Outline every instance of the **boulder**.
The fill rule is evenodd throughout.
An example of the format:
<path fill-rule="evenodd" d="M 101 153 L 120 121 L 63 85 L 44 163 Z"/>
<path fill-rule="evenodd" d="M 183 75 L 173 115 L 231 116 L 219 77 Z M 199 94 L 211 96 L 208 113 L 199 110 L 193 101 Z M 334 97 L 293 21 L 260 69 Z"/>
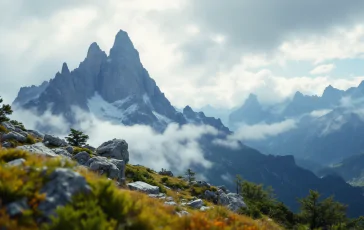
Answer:
<path fill-rule="evenodd" d="M 82 151 L 84 152 L 80 152 L 73 157 L 79 164 L 84 165 L 85 165 L 88 160 L 90 159 L 90 155 L 86 152 Z"/>
<path fill-rule="evenodd" d="M 11 148 L 12 146 L 13 145 L 9 142 L 4 142 L 3 144 L 2 142 L 2 147 L 7 148 Z"/>
<path fill-rule="evenodd" d="M 40 191 L 40 193 L 45 193 L 46 195 L 45 200 L 41 201 L 38 207 L 39 210 L 48 217 L 55 213 L 55 209 L 59 206 L 63 206 L 70 202 L 73 195 L 80 192 L 85 193 L 91 192 L 91 188 L 87 183 L 84 177 L 78 173 L 70 169 L 62 168 L 56 168 L 51 174 L 48 181 Z"/>
<path fill-rule="evenodd" d="M 210 187 L 211 185 L 205 181 L 192 181 L 191 184 L 196 186 L 203 187 Z"/>
<path fill-rule="evenodd" d="M 163 171 L 158 172 L 159 175 L 163 175 L 173 177 L 173 173 L 170 171 L 163 170 Z"/>
<path fill-rule="evenodd" d="M 166 195 L 165 193 L 160 193 L 158 194 L 148 194 L 149 197 L 154 198 L 165 199 Z"/>
<path fill-rule="evenodd" d="M 19 166 L 23 164 L 26 160 L 23 158 L 18 158 L 20 159 L 16 159 L 11 161 L 6 164 L 6 165 L 11 166 Z"/>
<path fill-rule="evenodd" d="M 60 138 L 53 135 L 45 134 L 43 141 L 46 145 L 50 145 L 56 147 L 63 147 L 67 146 L 67 145 L 66 141 Z"/>
<path fill-rule="evenodd" d="M 72 158 L 72 155 L 66 150 L 62 148 L 56 148 L 51 150 L 53 151 L 57 154 L 61 156 L 67 157 L 68 158 Z"/>
<path fill-rule="evenodd" d="M 35 130 L 27 130 L 28 133 L 37 138 L 43 139 L 44 138 L 44 134 Z"/>
<path fill-rule="evenodd" d="M 112 179 L 116 179 L 121 182 L 124 182 L 125 178 L 125 166 L 124 162 L 120 160 L 118 162 L 114 159 L 108 159 L 104 157 L 96 156 L 98 157 L 93 157 L 88 160 L 85 164 L 85 166 L 89 167 L 91 171 L 96 171 L 101 174 L 106 174 L 108 178 Z"/>
<path fill-rule="evenodd" d="M 2 122 L 1 125 L 5 127 L 8 131 L 15 131 L 15 126 L 9 122 Z"/>
<path fill-rule="evenodd" d="M 3 141 L 10 140 L 15 140 L 22 143 L 26 142 L 26 137 L 14 131 L 12 131 L 8 133 L 3 135 L 2 138 Z"/>
<path fill-rule="evenodd" d="M 72 146 L 68 146 L 66 147 L 65 148 L 65 149 L 68 153 L 73 154 L 74 150 Z"/>
<path fill-rule="evenodd" d="M 26 137 L 30 134 L 28 133 L 22 129 L 17 127 L 15 127 L 15 132 L 19 133 L 20 134 L 25 137 Z"/>
<path fill-rule="evenodd" d="M 135 190 L 143 192 L 149 194 L 159 194 L 159 187 L 157 186 L 153 186 L 141 181 L 136 181 L 138 182 L 129 183 L 128 186 L 130 190 Z"/>
<path fill-rule="evenodd" d="M 203 201 L 201 199 L 197 199 L 197 200 L 192 201 L 186 204 L 189 206 L 196 209 L 200 209 L 203 205 Z"/>
<path fill-rule="evenodd" d="M 200 211 L 204 211 L 203 212 L 211 209 L 211 208 L 206 206 L 202 206 L 200 209 Z"/>
<path fill-rule="evenodd" d="M 168 206 L 177 206 L 177 203 L 173 201 L 166 201 L 164 204 Z"/>
<path fill-rule="evenodd" d="M 82 146 L 82 148 L 85 148 L 91 150 L 93 152 L 97 149 L 93 147 L 87 144 L 87 145 Z"/>
<path fill-rule="evenodd" d="M 176 214 L 180 217 L 187 216 L 191 213 L 187 213 L 189 212 L 182 210 L 184 211 L 177 212 Z"/>
<path fill-rule="evenodd" d="M 128 143 L 124 140 L 118 139 L 114 139 L 104 143 L 96 149 L 96 153 L 101 156 L 105 157 L 109 157 L 117 159 L 122 160 L 126 163 L 130 162 L 129 161 Z"/>
<path fill-rule="evenodd" d="M 204 193 L 204 198 L 208 200 L 213 200 L 217 199 L 217 194 L 215 192 L 208 190 L 207 189 Z"/>
<path fill-rule="evenodd" d="M 236 212 L 237 212 L 243 207 L 247 207 L 244 201 L 243 202 L 243 197 L 241 195 L 234 193 L 230 193 L 228 194 L 227 195 L 229 200 L 229 204 L 228 207 L 231 211 Z"/>
<path fill-rule="evenodd" d="M 9 216 L 12 217 L 20 215 L 26 210 L 28 210 L 31 208 L 28 205 L 27 200 L 28 199 L 24 198 L 23 199 L 13 202 L 7 205 L 6 206 L 6 210 Z"/>
<path fill-rule="evenodd" d="M 230 205 L 229 204 L 229 198 L 225 192 L 223 192 L 220 188 L 217 193 L 218 193 L 218 204 L 220 204 L 224 206 Z"/>
<path fill-rule="evenodd" d="M 55 157 L 58 156 L 57 154 L 47 147 L 42 143 L 35 143 L 37 144 L 30 145 L 18 146 L 17 149 L 19 149 L 27 151 L 31 153 L 34 153 L 51 157 Z"/>

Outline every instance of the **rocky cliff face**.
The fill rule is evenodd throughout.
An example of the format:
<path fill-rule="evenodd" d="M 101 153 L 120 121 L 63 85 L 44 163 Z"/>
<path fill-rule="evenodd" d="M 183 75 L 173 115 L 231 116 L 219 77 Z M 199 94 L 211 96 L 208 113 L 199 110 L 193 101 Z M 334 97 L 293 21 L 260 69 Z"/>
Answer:
<path fill-rule="evenodd" d="M 134 47 L 127 33 L 121 30 L 116 36 L 114 43 L 108 56 L 96 43 L 92 43 L 88 50 L 86 59 L 75 70 L 70 71 L 66 63 L 63 64 L 62 71 L 57 73 L 54 78 L 38 87 L 22 88 L 12 106 L 28 109 L 35 109 L 40 115 L 49 109 L 54 114 L 63 114 L 71 123 L 74 122 L 75 116 L 72 112 L 72 107 L 76 106 L 87 112 L 94 113 L 98 118 L 128 125 L 140 124 L 149 125 L 160 131 L 164 129 L 168 124 L 174 122 L 180 124 L 192 123 L 197 124 L 209 124 L 220 130 L 229 131 L 218 119 L 209 118 L 202 114 L 194 113 L 192 117 L 186 109 L 187 114 L 177 112 L 150 76 L 141 63 L 138 51 Z"/>

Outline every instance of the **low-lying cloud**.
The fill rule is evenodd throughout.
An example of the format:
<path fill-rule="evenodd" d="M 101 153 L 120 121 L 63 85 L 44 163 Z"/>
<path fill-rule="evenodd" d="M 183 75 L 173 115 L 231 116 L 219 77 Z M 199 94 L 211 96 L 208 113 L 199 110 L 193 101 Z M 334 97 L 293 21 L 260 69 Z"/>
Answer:
<path fill-rule="evenodd" d="M 209 126 L 203 126 L 185 125 L 180 127 L 176 124 L 170 124 L 163 133 L 157 133 L 151 127 L 143 125 L 126 126 L 101 120 L 92 115 L 87 114 L 78 109 L 75 110 L 77 124 L 76 128 L 81 130 L 90 136 L 88 143 L 95 147 L 99 146 L 104 142 L 115 138 L 120 139 L 125 139 L 129 145 L 130 161 L 131 164 L 140 164 L 158 170 L 162 168 L 170 169 L 179 174 L 183 173 L 186 169 L 192 166 L 198 166 L 208 168 L 212 166 L 212 163 L 204 158 L 204 154 L 198 141 L 204 134 L 217 135 L 219 131 Z M 48 112 L 41 116 L 37 116 L 30 111 L 22 110 L 16 110 L 12 118 L 24 123 L 28 129 L 36 129 L 40 125 L 52 125 L 53 129 L 52 133 L 63 138 L 69 131 L 70 126 L 62 116 L 55 116 Z"/>
<path fill-rule="evenodd" d="M 215 144 L 236 149 L 240 147 L 239 141 L 254 141 L 263 140 L 268 138 L 274 136 L 287 132 L 297 127 L 297 121 L 293 119 L 288 119 L 281 122 L 271 124 L 261 123 L 253 125 L 249 125 L 243 124 L 235 131 L 235 133 L 229 136 L 224 140 L 219 139 L 215 139 L 214 142 Z"/>

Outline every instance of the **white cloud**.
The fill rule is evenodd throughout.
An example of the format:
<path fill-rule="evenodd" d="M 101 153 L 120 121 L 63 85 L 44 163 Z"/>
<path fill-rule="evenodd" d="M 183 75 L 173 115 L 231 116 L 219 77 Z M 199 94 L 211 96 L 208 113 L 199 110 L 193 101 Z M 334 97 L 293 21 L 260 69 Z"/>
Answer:
<path fill-rule="evenodd" d="M 82 130 L 90 136 L 88 143 L 96 147 L 100 145 L 104 142 L 116 138 L 126 140 L 129 146 L 130 160 L 130 164 L 140 164 L 158 170 L 162 168 L 173 169 L 175 173 L 182 173 L 192 165 L 198 165 L 207 168 L 211 167 L 212 163 L 205 159 L 203 151 L 198 142 L 201 137 L 206 134 L 217 135 L 218 131 L 209 126 L 203 126 L 185 125 L 180 127 L 176 124 L 170 124 L 163 133 L 157 133 L 148 126 L 139 125 L 127 126 L 100 120 L 93 116 L 85 113 L 78 109 L 73 109 L 76 114 L 77 126 L 73 127 Z M 28 129 L 36 129 L 39 124 L 46 125 L 51 125 L 53 128 L 53 134 L 62 137 L 66 136 L 69 131 L 70 125 L 64 120 L 62 116 L 56 116 L 52 115 L 48 112 L 41 116 L 36 116 L 31 111 L 23 110 L 16 110 L 12 118 L 24 123 Z"/>
<path fill-rule="evenodd" d="M 214 144 L 232 148 L 233 149 L 237 149 L 240 147 L 239 142 L 250 141 L 263 140 L 269 137 L 276 136 L 283 133 L 287 132 L 297 127 L 297 121 L 292 119 L 288 119 L 278 123 L 269 124 L 263 123 L 252 125 L 240 124 L 239 128 L 232 134 L 223 140 L 219 139 L 215 139 L 213 142 Z"/>
<path fill-rule="evenodd" d="M 331 110 L 333 109 L 327 109 L 325 110 L 315 110 L 310 113 L 310 116 L 313 117 L 321 117 L 333 111 Z"/>
<path fill-rule="evenodd" d="M 333 64 L 327 64 L 325 65 L 320 65 L 316 67 L 312 70 L 311 69 L 310 74 L 314 75 L 327 74 L 331 72 L 331 71 L 335 69 L 335 65 Z"/>

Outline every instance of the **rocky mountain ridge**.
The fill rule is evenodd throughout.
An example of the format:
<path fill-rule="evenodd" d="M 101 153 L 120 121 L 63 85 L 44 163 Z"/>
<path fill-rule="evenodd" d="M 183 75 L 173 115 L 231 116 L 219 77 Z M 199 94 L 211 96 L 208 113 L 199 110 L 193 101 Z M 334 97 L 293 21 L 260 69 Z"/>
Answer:
<path fill-rule="evenodd" d="M 295 122 L 295 126 L 289 130 L 274 136 L 268 137 L 262 140 L 241 140 L 245 143 L 267 154 L 284 155 L 294 155 L 297 159 L 308 160 L 323 165 L 327 165 L 338 162 L 354 154 L 361 153 L 364 149 L 364 145 L 360 137 L 364 126 L 363 112 L 364 104 L 364 84 L 363 82 L 357 87 L 353 87 L 345 91 L 329 86 L 324 90 L 322 96 L 308 96 L 298 92 L 294 96 L 290 101 L 264 108 L 256 99 L 254 105 L 256 109 L 246 109 L 245 105 L 231 115 L 232 123 L 238 122 L 252 125 L 263 124 L 267 125 L 282 122 L 290 119 Z M 249 121 L 246 117 L 255 117 L 254 123 Z M 262 109 L 265 114 L 260 116 Z"/>
<path fill-rule="evenodd" d="M 88 113 L 95 114 L 98 118 L 121 124 L 128 125 L 141 124 L 150 126 L 159 131 L 163 131 L 169 123 L 177 123 L 181 125 L 188 123 L 199 124 L 207 124 L 225 132 L 230 132 L 222 123 L 220 119 L 208 118 L 202 113 L 194 113 L 188 105 L 184 110 L 187 114 L 176 111 L 146 70 L 141 63 L 138 51 L 134 47 L 127 33 L 120 30 L 115 38 L 114 44 L 108 56 L 95 42 L 90 45 L 85 59 L 75 70 L 70 71 L 66 63 L 63 63 L 62 70 L 56 74 L 54 78 L 37 87 L 25 87 L 21 89 L 13 103 L 13 107 L 34 110 L 40 115 L 49 110 L 56 115 L 63 115 L 71 123 L 75 122 L 75 114 L 71 107 L 77 107 Z"/>

